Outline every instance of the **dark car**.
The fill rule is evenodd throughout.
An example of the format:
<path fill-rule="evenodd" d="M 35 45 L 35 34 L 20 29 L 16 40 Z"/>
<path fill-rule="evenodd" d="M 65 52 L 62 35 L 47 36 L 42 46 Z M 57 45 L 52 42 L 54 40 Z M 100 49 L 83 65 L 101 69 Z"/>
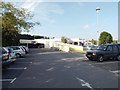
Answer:
<path fill-rule="evenodd" d="M 89 60 L 96 60 L 101 62 L 107 59 L 116 59 L 120 61 L 120 44 L 106 44 L 102 45 L 98 46 L 99 47 L 95 50 L 88 51 L 87 50 L 86 55 Z"/>

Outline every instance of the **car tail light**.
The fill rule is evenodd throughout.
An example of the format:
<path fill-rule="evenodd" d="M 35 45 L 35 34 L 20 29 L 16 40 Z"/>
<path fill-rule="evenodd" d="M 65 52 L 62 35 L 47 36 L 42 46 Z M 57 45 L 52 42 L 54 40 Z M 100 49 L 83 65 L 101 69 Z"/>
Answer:
<path fill-rule="evenodd" d="M 9 57 L 6 55 L 2 57 L 4 58 L 2 59 L 7 59 Z"/>
<path fill-rule="evenodd" d="M 23 48 L 21 48 L 23 52 L 25 52 Z"/>
<path fill-rule="evenodd" d="M 10 52 L 7 53 L 11 56 Z"/>

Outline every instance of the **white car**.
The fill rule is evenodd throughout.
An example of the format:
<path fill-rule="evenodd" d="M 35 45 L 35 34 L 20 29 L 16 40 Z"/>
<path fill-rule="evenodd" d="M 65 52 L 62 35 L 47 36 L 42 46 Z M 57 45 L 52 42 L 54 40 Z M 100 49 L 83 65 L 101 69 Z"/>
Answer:
<path fill-rule="evenodd" d="M 24 57 L 25 55 L 25 49 L 21 46 L 10 46 L 13 50 L 15 53 L 16 57 Z"/>

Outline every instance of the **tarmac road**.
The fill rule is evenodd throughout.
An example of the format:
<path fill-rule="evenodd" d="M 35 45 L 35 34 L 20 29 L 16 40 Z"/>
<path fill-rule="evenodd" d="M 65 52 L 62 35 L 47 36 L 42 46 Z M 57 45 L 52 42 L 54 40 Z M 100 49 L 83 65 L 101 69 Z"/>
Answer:
<path fill-rule="evenodd" d="M 109 60 L 104 62 L 90 61 L 86 58 L 84 53 L 73 51 L 73 53 L 67 53 L 60 51 L 56 51 L 48 49 L 30 49 L 30 53 L 28 54 L 23 58 L 18 58 L 15 63 L 12 64 L 7 70 L 3 70 L 3 75 L 2 73 L 3 79 L 3 85 L 2 83 L 3 88 L 88 88 L 92 90 L 95 90 L 95 88 L 116 88 L 120 87 L 118 85 L 120 77 L 119 69 L 119 65 L 118 61 Z"/>

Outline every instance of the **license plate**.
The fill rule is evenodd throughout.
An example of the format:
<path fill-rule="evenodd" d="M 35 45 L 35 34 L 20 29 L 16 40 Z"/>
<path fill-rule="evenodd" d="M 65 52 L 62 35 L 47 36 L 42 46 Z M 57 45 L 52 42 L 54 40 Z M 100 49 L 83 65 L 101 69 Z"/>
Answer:
<path fill-rule="evenodd" d="M 9 56 L 4 56 L 4 59 L 7 59 L 8 57 Z"/>
<path fill-rule="evenodd" d="M 16 60 L 16 58 L 12 59 L 15 60 Z"/>

